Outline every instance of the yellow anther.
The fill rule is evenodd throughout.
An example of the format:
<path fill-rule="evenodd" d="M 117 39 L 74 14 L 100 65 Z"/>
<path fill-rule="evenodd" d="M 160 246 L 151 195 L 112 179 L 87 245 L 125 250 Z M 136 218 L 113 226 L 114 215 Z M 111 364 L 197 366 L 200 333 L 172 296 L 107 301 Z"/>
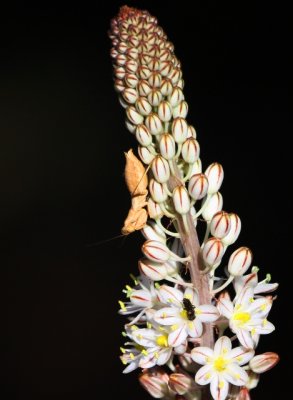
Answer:
<path fill-rule="evenodd" d="M 202 314 L 202 311 L 200 309 L 196 308 L 195 307 L 195 311 L 194 309 L 196 315 L 198 315 Z"/>
<path fill-rule="evenodd" d="M 262 323 L 263 326 L 266 326 L 268 322 L 267 318 L 266 320 L 265 318 Z"/>
<path fill-rule="evenodd" d="M 208 380 L 211 376 L 211 374 L 210 373 L 206 373 L 205 375 L 205 379 Z"/>
<path fill-rule="evenodd" d="M 118 301 L 119 304 L 122 311 L 126 311 L 127 309 L 123 301 Z"/>
<path fill-rule="evenodd" d="M 154 355 L 157 360 L 159 357 L 159 356 L 158 352 L 155 352 Z"/>
<path fill-rule="evenodd" d="M 126 332 L 122 331 L 121 333 L 123 337 L 126 337 L 127 336 Z"/>
<path fill-rule="evenodd" d="M 155 284 L 156 285 L 154 285 L 156 289 L 160 289 L 160 285 L 157 281 Z"/>
<path fill-rule="evenodd" d="M 134 331 L 139 329 L 136 325 L 132 325 L 131 328 L 132 331 Z"/>
<path fill-rule="evenodd" d="M 146 356 L 148 355 L 148 354 L 147 350 L 144 349 L 141 351 L 141 355 L 142 354 Z"/>
<path fill-rule="evenodd" d="M 172 298 L 168 298 L 168 300 L 167 301 L 171 303 L 173 303 L 174 300 Z"/>
<path fill-rule="evenodd" d="M 180 312 L 180 316 L 184 319 L 188 320 L 188 315 L 186 310 L 184 309 L 183 308 Z"/>
<path fill-rule="evenodd" d="M 256 332 L 256 329 L 254 328 L 252 328 L 251 333 L 253 336 Z"/>
<path fill-rule="evenodd" d="M 166 328 L 165 328 L 161 326 L 160 325 L 159 330 L 163 332 L 166 331 Z"/>
<path fill-rule="evenodd" d="M 125 349 L 126 348 L 120 347 L 120 350 L 124 355 L 126 351 Z"/>
<path fill-rule="evenodd" d="M 136 278 L 133 274 L 130 274 L 131 279 L 132 279 L 136 286 L 138 284 L 138 280 Z"/>
<path fill-rule="evenodd" d="M 150 329 L 152 328 L 152 324 L 149 322 L 147 322 L 147 328 Z"/>
<path fill-rule="evenodd" d="M 216 358 L 214 361 L 214 367 L 218 372 L 222 372 L 226 369 L 227 361 L 226 359 L 220 356 L 221 357 Z"/>
<path fill-rule="evenodd" d="M 249 299 L 249 302 L 252 303 L 255 301 L 253 297 Z"/>
<path fill-rule="evenodd" d="M 242 325 L 248 322 L 251 318 L 251 317 L 250 313 L 246 312 L 235 312 L 233 316 L 233 320 L 237 321 L 240 325 Z"/>
<path fill-rule="evenodd" d="M 132 360 L 134 360 L 135 357 L 133 353 L 130 353 L 129 355 Z"/>
<path fill-rule="evenodd" d="M 223 380 L 221 381 L 220 381 L 218 386 L 220 390 L 221 389 L 224 387 L 225 383 Z"/>
<path fill-rule="evenodd" d="M 177 329 L 178 329 L 178 325 L 176 324 L 175 324 L 171 326 L 171 330 L 174 331 Z"/>
<path fill-rule="evenodd" d="M 168 347 L 168 339 L 167 335 L 161 335 L 157 337 L 156 340 L 157 345 L 161 347 Z"/>
<path fill-rule="evenodd" d="M 260 310 L 263 311 L 267 308 L 267 304 L 264 304 L 260 306 Z"/>
<path fill-rule="evenodd" d="M 184 298 L 191 300 L 192 298 L 193 297 L 189 294 L 187 295 L 185 295 Z"/>

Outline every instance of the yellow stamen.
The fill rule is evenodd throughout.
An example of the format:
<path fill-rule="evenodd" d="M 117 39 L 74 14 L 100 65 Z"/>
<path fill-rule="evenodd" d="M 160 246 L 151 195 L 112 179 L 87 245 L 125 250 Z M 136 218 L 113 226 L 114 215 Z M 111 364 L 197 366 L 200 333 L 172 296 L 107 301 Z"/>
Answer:
<path fill-rule="evenodd" d="M 134 360 L 135 357 L 133 353 L 130 353 L 129 355 L 132 360 Z"/>
<path fill-rule="evenodd" d="M 227 360 L 220 356 L 214 360 L 214 368 L 219 372 L 223 372 L 226 368 L 227 364 Z"/>
<path fill-rule="evenodd" d="M 126 352 L 125 348 L 121 347 L 120 346 L 120 351 L 124 354 Z"/>
<path fill-rule="evenodd" d="M 221 389 L 223 388 L 225 384 L 224 381 L 220 381 L 218 386 L 220 390 Z"/>
<path fill-rule="evenodd" d="M 157 337 L 156 340 L 157 345 L 161 347 L 168 347 L 168 340 L 167 335 L 161 335 Z"/>
<path fill-rule="evenodd" d="M 123 301 L 118 301 L 119 304 L 122 311 L 126 311 L 127 309 Z"/>
<path fill-rule="evenodd" d="M 178 325 L 176 324 L 175 324 L 171 326 L 171 330 L 174 331 L 177 329 L 178 329 Z"/>
<path fill-rule="evenodd" d="M 147 356 L 148 354 L 148 352 L 144 349 L 140 352 L 144 355 Z"/>
<path fill-rule="evenodd" d="M 233 316 L 233 320 L 237 321 L 239 325 L 243 325 L 248 322 L 251 318 L 251 317 L 250 313 L 246 312 L 235 312 Z"/>
<path fill-rule="evenodd" d="M 181 312 L 180 310 L 180 316 L 185 319 L 188 320 L 188 317 L 187 312 L 184 308 Z"/>

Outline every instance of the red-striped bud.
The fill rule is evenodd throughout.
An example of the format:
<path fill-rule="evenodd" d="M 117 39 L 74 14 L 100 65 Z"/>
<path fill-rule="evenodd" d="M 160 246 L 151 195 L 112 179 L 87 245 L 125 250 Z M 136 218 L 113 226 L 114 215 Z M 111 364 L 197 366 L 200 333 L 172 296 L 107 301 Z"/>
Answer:
<path fill-rule="evenodd" d="M 146 97 L 139 97 L 136 102 L 136 108 L 137 110 L 141 115 L 146 116 L 150 114 L 152 110 L 152 106 L 151 105 L 145 98 Z"/>
<path fill-rule="evenodd" d="M 207 176 L 209 183 L 209 187 L 208 192 L 209 194 L 213 194 L 217 192 L 220 188 L 223 181 L 224 176 L 224 172 L 222 167 L 221 164 L 217 163 L 213 163 L 206 169 L 205 174 Z"/>
<path fill-rule="evenodd" d="M 213 266 L 219 263 L 221 260 L 224 254 L 224 246 L 220 239 L 215 238 L 211 237 L 213 238 L 208 239 L 203 248 L 202 253 L 203 258 L 205 263 L 209 266 Z"/>
<path fill-rule="evenodd" d="M 167 101 L 163 101 L 159 104 L 158 111 L 158 115 L 160 119 L 164 122 L 167 122 L 171 120 L 172 116 L 172 108 L 171 104 Z"/>
<path fill-rule="evenodd" d="M 170 252 L 166 245 L 158 241 L 151 240 L 147 240 L 142 246 L 142 251 L 147 258 L 158 263 L 165 263 L 170 257 Z"/>
<path fill-rule="evenodd" d="M 131 106 L 126 109 L 126 113 L 129 120 L 129 121 L 135 125 L 142 124 L 144 119 L 142 115 L 136 111 L 136 109 L 132 106 Z"/>
<path fill-rule="evenodd" d="M 182 185 L 177 187 L 173 190 L 173 194 L 172 194 L 174 206 L 177 212 L 182 215 L 188 213 L 190 209 L 190 198 L 187 189 Z"/>
<path fill-rule="evenodd" d="M 192 164 L 198 160 L 200 152 L 200 147 L 198 142 L 193 138 L 187 138 L 184 142 L 182 146 L 182 150 L 181 153 L 183 158 L 186 163 Z"/>
<path fill-rule="evenodd" d="M 233 213 L 231 213 L 229 214 L 230 224 L 230 230 L 227 236 L 226 236 L 222 239 L 223 243 L 227 246 L 233 244 L 237 239 L 240 233 L 241 229 L 241 221 L 237 214 Z"/>
<path fill-rule="evenodd" d="M 160 207 L 158 203 L 157 203 L 151 198 L 149 198 L 147 204 L 147 208 L 149 217 L 156 220 L 157 219 L 161 219 L 164 214 Z"/>
<path fill-rule="evenodd" d="M 159 144 L 160 148 L 160 152 L 163 157 L 168 160 L 170 160 L 175 156 L 176 152 L 176 146 L 175 141 L 172 135 L 171 135 L 167 133 L 161 136 Z"/>
<path fill-rule="evenodd" d="M 223 211 L 220 211 L 214 215 L 211 221 L 210 226 L 211 234 L 215 237 L 222 239 L 223 237 L 227 236 L 230 231 L 231 227 L 231 225 L 230 218 L 228 213 Z"/>
<path fill-rule="evenodd" d="M 179 117 L 175 119 L 174 120 L 172 124 L 172 134 L 174 138 L 175 142 L 179 144 L 184 142 L 185 141 L 187 137 L 187 133 L 188 127 L 186 120 L 180 117 Z"/>
<path fill-rule="evenodd" d="M 155 135 L 160 134 L 163 130 L 162 122 L 161 121 L 157 114 L 153 113 L 151 113 L 146 117 L 145 122 L 146 127 L 148 128 L 151 134 Z"/>
<path fill-rule="evenodd" d="M 167 274 L 167 270 L 165 264 L 155 262 L 147 258 L 146 258 L 139 260 L 138 265 L 140 272 L 144 275 L 150 279 L 154 281 L 159 281 L 166 278 Z"/>
<path fill-rule="evenodd" d="M 168 197 L 168 195 L 165 189 L 163 184 L 160 183 L 153 179 L 151 179 L 149 185 L 149 189 L 152 197 L 155 202 L 160 203 L 166 201 Z"/>
<path fill-rule="evenodd" d="M 152 136 L 148 130 L 145 125 L 141 124 L 142 125 L 137 125 L 136 130 L 135 132 L 137 141 L 143 146 L 149 146 L 152 142 Z"/>
<path fill-rule="evenodd" d="M 246 247 L 241 247 L 234 251 L 230 257 L 228 264 L 228 270 L 231 275 L 236 276 L 240 276 L 244 274 L 247 271 L 251 264 L 252 260 L 252 253 L 250 249 Z"/>
<path fill-rule="evenodd" d="M 184 101 L 184 96 L 181 88 L 176 87 L 174 88 L 173 88 L 171 93 L 168 96 L 168 100 L 170 103 L 172 107 L 176 107 L 183 99 Z"/>
<path fill-rule="evenodd" d="M 194 175 L 190 178 L 188 186 L 188 190 L 190 195 L 194 200 L 198 200 L 202 199 L 206 195 L 208 188 L 208 182 L 207 178 L 204 174 L 200 173 Z"/>
<path fill-rule="evenodd" d="M 162 82 L 160 90 L 163 95 L 163 96 L 167 96 L 171 95 L 173 90 L 173 86 L 170 80 L 166 78 Z"/>
<path fill-rule="evenodd" d="M 223 204 L 223 200 L 222 196 L 220 192 L 218 192 L 214 194 L 208 199 L 209 200 L 203 199 L 203 204 L 205 201 L 207 202 L 204 209 L 202 213 L 203 218 L 207 221 L 210 221 L 215 214 L 222 209 Z"/>
<path fill-rule="evenodd" d="M 142 161 L 146 164 L 150 164 L 154 158 L 155 157 L 150 151 L 147 147 L 141 146 L 139 146 L 138 149 L 138 153 Z"/>
<path fill-rule="evenodd" d="M 267 371 L 274 367 L 279 361 L 279 357 L 277 353 L 271 352 L 267 352 L 260 355 L 258 355 L 252 358 L 249 363 L 249 366 L 253 372 L 259 374 Z"/>
<path fill-rule="evenodd" d="M 162 94 L 160 90 L 156 88 L 153 88 L 148 95 L 148 100 L 153 107 L 157 107 L 160 103 L 162 99 Z"/>
<path fill-rule="evenodd" d="M 152 162 L 152 170 L 154 177 L 155 178 L 157 182 L 164 183 L 168 181 L 170 177 L 170 170 L 168 162 L 166 159 L 159 155 L 157 156 L 156 156 Z"/>
<path fill-rule="evenodd" d="M 135 103 L 138 98 L 138 93 L 136 89 L 127 87 L 123 92 L 122 95 L 124 99 L 127 103 L 131 104 Z"/>
<path fill-rule="evenodd" d="M 186 101 L 181 101 L 177 106 L 173 108 L 173 118 L 182 117 L 182 118 L 186 118 L 188 111 L 188 105 Z"/>

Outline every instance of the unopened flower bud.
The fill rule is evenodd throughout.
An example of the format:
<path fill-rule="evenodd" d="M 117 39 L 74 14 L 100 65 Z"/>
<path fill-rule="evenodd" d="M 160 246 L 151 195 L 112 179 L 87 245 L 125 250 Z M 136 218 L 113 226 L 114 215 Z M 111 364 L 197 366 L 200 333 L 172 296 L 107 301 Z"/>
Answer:
<path fill-rule="evenodd" d="M 126 63 L 128 59 L 126 55 L 122 54 L 118 54 L 117 52 L 113 51 L 113 53 L 112 53 L 118 66 L 124 66 Z M 116 57 L 115 55 L 116 53 Z"/>
<path fill-rule="evenodd" d="M 160 72 L 163 77 L 165 77 L 169 75 L 172 70 L 172 62 L 169 60 L 165 60 L 160 63 Z"/>
<path fill-rule="evenodd" d="M 223 243 L 227 246 L 233 244 L 237 239 L 240 233 L 241 229 L 241 221 L 237 214 L 233 213 L 231 213 L 229 214 L 230 224 L 230 231 L 227 236 L 226 236 L 222 239 Z"/>
<path fill-rule="evenodd" d="M 149 217 L 156 220 L 157 219 L 161 219 L 164 214 L 160 207 L 158 203 L 157 203 L 151 198 L 149 198 L 147 204 L 147 208 Z"/>
<path fill-rule="evenodd" d="M 200 173 L 198 174 L 192 175 L 189 181 L 188 188 L 189 193 L 191 197 L 195 200 L 199 200 L 203 198 L 206 194 L 208 189 L 208 182 L 207 178 L 204 174 Z"/>
<path fill-rule="evenodd" d="M 238 396 L 234 399 L 237 400 L 251 400 L 251 398 L 249 394 L 249 390 L 245 387 L 242 387 L 237 395 Z M 239 391 L 238 387 L 237 388 Z"/>
<path fill-rule="evenodd" d="M 176 85 L 180 78 L 181 78 L 182 74 L 181 70 L 179 69 L 181 68 L 173 68 L 173 69 L 168 75 L 168 77 L 171 81 L 173 85 Z"/>
<path fill-rule="evenodd" d="M 170 170 L 168 162 L 166 159 L 159 155 L 157 156 L 156 156 L 152 162 L 152 170 L 155 180 L 160 183 L 165 183 L 169 180 L 170 176 Z"/>
<path fill-rule="evenodd" d="M 150 164 L 154 158 L 155 157 L 150 151 L 147 147 L 139 146 L 138 149 L 138 153 L 142 161 L 146 164 Z"/>
<path fill-rule="evenodd" d="M 177 212 L 182 215 L 188 213 L 190 209 L 190 198 L 187 189 L 182 185 L 175 187 L 173 191 L 173 200 L 174 206 Z"/>
<path fill-rule="evenodd" d="M 114 83 L 114 87 L 117 92 L 119 92 L 119 93 L 124 91 L 125 89 L 125 85 L 123 81 L 119 79 L 116 79 Z"/>
<path fill-rule="evenodd" d="M 140 80 L 137 86 L 138 91 L 140 96 L 146 96 L 150 93 L 152 89 L 151 88 L 146 80 Z"/>
<path fill-rule="evenodd" d="M 170 80 L 168 79 L 164 79 L 162 82 L 160 89 L 163 96 L 167 96 L 171 95 L 171 94 L 173 90 L 173 86 Z"/>
<path fill-rule="evenodd" d="M 172 116 L 172 107 L 168 101 L 163 101 L 159 104 L 158 111 L 158 115 L 160 119 L 164 122 L 167 122 L 171 120 Z"/>
<path fill-rule="evenodd" d="M 206 169 L 205 174 L 208 178 L 209 184 L 208 194 L 213 194 L 217 192 L 218 192 L 223 181 L 224 176 L 224 172 L 222 167 L 221 164 L 217 163 L 213 163 Z"/>
<path fill-rule="evenodd" d="M 137 59 L 139 54 L 137 49 L 135 48 L 128 48 L 125 53 L 128 57 L 129 58 L 135 60 Z"/>
<path fill-rule="evenodd" d="M 136 127 L 137 126 L 131 123 L 127 120 L 125 122 L 126 127 L 129 131 L 131 133 L 135 134 Z"/>
<path fill-rule="evenodd" d="M 231 275 L 236 276 L 240 276 L 244 274 L 247 271 L 251 264 L 252 260 L 252 253 L 250 249 L 246 247 L 241 247 L 234 251 L 230 257 L 228 264 L 228 270 Z"/>
<path fill-rule="evenodd" d="M 125 101 L 130 104 L 134 104 L 138 98 L 138 91 L 137 93 L 136 89 L 127 87 L 123 92 L 122 94 Z"/>
<path fill-rule="evenodd" d="M 136 108 L 139 113 L 144 116 L 146 116 L 150 114 L 152 110 L 152 106 L 151 105 L 145 97 L 139 97 L 136 102 Z"/>
<path fill-rule="evenodd" d="M 126 71 L 129 73 L 134 73 L 132 74 L 136 73 L 138 67 L 138 63 L 134 60 L 130 59 L 131 60 L 128 60 L 125 64 Z"/>
<path fill-rule="evenodd" d="M 220 211 L 214 215 L 211 221 L 210 227 L 211 233 L 213 236 L 221 239 L 226 236 L 227 236 L 230 231 L 231 227 L 231 225 L 230 218 L 228 213 L 223 211 Z"/>
<path fill-rule="evenodd" d="M 153 71 L 153 73 L 152 71 L 148 80 L 150 86 L 154 88 L 157 88 L 161 86 L 162 78 L 159 72 Z"/>
<path fill-rule="evenodd" d="M 213 266 L 220 262 L 224 254 L 224 246 L 220 239 L 219 239 L 212 237 L 208 239 L 203 248 L 202 253 L 203 258 L 205 262 L 208 266 Z"/>
<path fill-rule="evenodd" d="M 166 243 L 167 238 L 165 233 L 155 222 L 151 221 L 149 221 L 141 230 L 142 233 L 144 237 L 148 240 L 152 240 L 161 241 L 162 243 Z"/>
<path fill-rule="evenodd" d="M 142 115 L 136 111 L 136 109 L 132 106 L 131 106 L 126 109 L 126 113 L 129 120 L 129 121 L 135 125 L 142 124 L 144 119 Z"/>
<path fill-rule="evenodd" d="M 172 373 L 169 378 L 169 387 L 176 393 L 180 395 L 183 395 L 189 391 L 195 386 L 194 381 L 190 375 L 185 373 Z"/>
<path fill-rule="evenodd" d="M 153 179 L 151 179 L 149 185 L 149 189 L 152 197 L 155 202 L 160 203 L 166 201 L 168 197 L 168 195 L 165 189 L 163 184 L 160 183 Z"/>
<path fill-rule="evenodd" d="M 160 103 L 162 100 L 162 94 L 160 90 L 156 88 L 155 88 L 151 90 L 148 95 L 148 100 L 150 104 L 154 107 L 157 107 Z"/>
<path fill-rule="evenodd" d="M 166 245 L 161 242 L 152 240 L 147 240 L 142 246 L 142 251 L 147 258 L 152 261 L 154 261 L 158 263 L 165 263 L 170 257 L 170 251 L 167 247 Z"/>
<path fill-rule="evenodd" d="M 125 78 L 126 73 L 125 72 L 125 68 L 121 66 L 117 66 L 119 67 L 116 67 L 114 73 L 116 78 L 121 80 Z M 125 80 L 125 81 L 127 85 L 126 78 Z"/>
<path fill-rule="evenodd" d="M 214 194 L 208 199 L 209 200 L 203 199 L 203 202 L 207 201 L 207 203 L 202 213 L 203 218 L 207 221 L 210 221 L 215 214 L 222 209 L 223 204 L 223 200 L 222 196 L 220 192 L 218 192 Z"/>
<path fill-rule="evenodd" d="M 150 279 L 154 281 L 159 281 L 165 279 L 167 275 L 167 270 L 165 264 L 155 262 L 147 258 L 146 258 L 139 260 L 138 265 L 140 272 L 144 275 Z"/>
<path fill-rule="evenodd" d="M 142 125 L 137 125 L 135 133 L 137 141 L 143 146 L 149 146 L 152 142 L 152 136 L 148 130 L 145 125 L 141 124 Z"/>
<path fill-rule="evenodd" d="M 271 352 L 267 352 L 260 355 L 258 355 L 252 358 L 249 363 L 249 367 L 250 367 L 252 371 L 258 374 L 265 372 L 274 367 L 279 361 L 279 357 L 277 353 Z"/>
<path fill-rule="evenodd" d="M 172 135 L 167 133 L 161 136 L 159 144 L 160 148 L 161 155 L 166 159 L 169 160 L 173 159 L 176 153 L 176 146 L 175 141 Z"/>
<path fill-rule="evenodd" d="M 136 75 L 127 73 L 126 75 L 125 73 L 125 77 L 124 79 L 127 86 L 131 88 L 135 88 L 136 87 L 138 83 L 138 79 Z M 121 74 L 122 76 L 122 73 Z"/>
<path fill-rule="evenodd" d="M 180 88 L 176 87 L 174 88 L 173 88 L 171 93 L 168 97 L 168 101 L 169 101 L 172 107 L 176 107 L 183 99 L 184 101 L 184 96 L 182 91 Z"/>
<path fill-rule="evenodd" d="M 151 74 L 151 72 L 149 68 L 145 65 L 141 65 L 138 69 L 138 73 L 139 77 L 143 80 L 147 80 Z"/>
<path fill-rule="evenodd" d="M 183 143 L 187 137 L 187 133 L 188 127 L 186 120 L 183 118 L 179 117 L 175 119 L 174 120 L 172 124 L 172 134 L 176 143 Z"/>
<path fill-rule="evenodd" d="M 166 396 L 169 392 L 168 385 L 168 381 L 169 379 L 168 374 L 163 371 L 163 369 L 161 373 L 155 372 L 153 372 L 149 370 L 145 370 L 139 377 L 139 381 L 140 383 L 143 387 L 152 397 L 157 398 L 162 398 Z"/>
<path fill-rule="evenodd" d="M 192 164 L 196 162 L 199 157 L 200 151 L 200 147 L 198 142 L 193 138 L 187 138 L 184 142 L 182 146 L 182 150 L 181 153 L 183 158 L 186 163 Z"/>
<path fill-rule="evenodd" d="M 121 53 L 125 53 L 128 48 L 128 47 L 127 43 L 126 43 L 122 41 L 120 42 L 119 43 L 117 47 L 118 52 Z"/>
<path fill-rule="evenodd" d="M 197 174 L 203 173 L 202 172 L 202 163 L 200 159 L 200 157 L 192 166 L 192 168 L 190 172 L 190 176 Z"/>
<path fill-rule="evenodd" d="M 177 106 L 173 108 L 173 118 L 182 117 L 182 118 L 186 118 L 188 111 L 188 105 L 186 101 L 181 101 Z"/>
<path fill-rule="evenodd" d="M 163 128 L 162 123 L 160 119 L 157 114 L 153 113 L 152 113 L 148 115 L 145 120 L 145 124 L 149 130 L 151 134 L 156 135 L 162 132 Z"/>

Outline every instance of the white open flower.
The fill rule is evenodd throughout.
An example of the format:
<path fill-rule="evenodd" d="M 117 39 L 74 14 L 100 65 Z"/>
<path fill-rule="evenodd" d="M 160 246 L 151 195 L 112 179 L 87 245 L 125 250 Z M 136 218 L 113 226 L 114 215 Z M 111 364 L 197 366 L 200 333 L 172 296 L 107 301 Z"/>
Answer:
<path fill-rule="evenodd" d="M 259 335 L 264 334 L 269 334 L 275 329 L 273 324 L 266 320 L 272 304 L 272 299 L 269 297 L 260 297 L 254 300 L 254 291 L 252 287 L 245 287 L 238 295 L 235 304 L 231 301 L 225 298 L 220 298 L 218 301 L 218 308 L 221 314 L 229 320 L 230 329 L 236 334 L 238 339 L 243 346 L 247 348 L 254 348 L 257 344 L 259 339 Z"/>
<path fill-rule="evenodd" d="M 227 337 L 223 336 L 216 341 L 214 350 L 207 347 L 196 347 L 191 352 L 192 359 L 198 364 L 203 365 L 196 374 L 195 381 L 200 385 L 210 384 L 211 394 L 215 400 L 223 400 L 227 397 L 229 389 L 229 383 L 238 386 L 244 386 L 248 379 L 248 375 L 241 365 L 247 364 L 254 354 L 254 350 L 249 350 L 242 347 L 232 348 L 231 340 Z"/>
<path fill-rule="evenodd" d="M 159 290 L 160 297 L 164 303 L 170 304 L 170 307 L 164 307 L 154 313 L 154 319 L 158 324 L 171 327 L 171 332 L 168 337 L 168 341 L 169 345 L 174 347 L 178 346 L 185 341 L 187 337 L 196 338 L 201 336 L 203 331 L 203 327 L 202 323 L 209 322 L 213 322 L 217 320 L 219 316 L 217 309 L 211 305 L 199 305 L 199 300 L 197 291 L 195 289 L 187 288 L 184 293 L 176 288 L 165 285 L 162 285 Z"/>

